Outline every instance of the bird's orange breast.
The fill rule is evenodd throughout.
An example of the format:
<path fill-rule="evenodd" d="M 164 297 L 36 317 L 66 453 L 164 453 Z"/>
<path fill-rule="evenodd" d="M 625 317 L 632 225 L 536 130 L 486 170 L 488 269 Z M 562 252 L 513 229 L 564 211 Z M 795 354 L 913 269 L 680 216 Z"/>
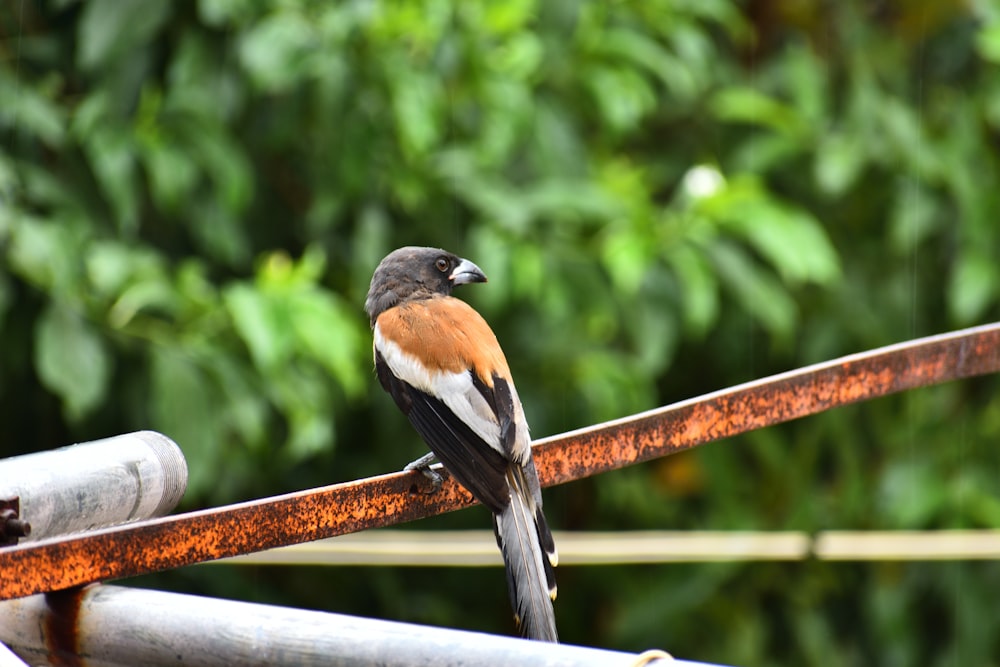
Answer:
<path fill-rule="evenodd" d="M 465 302 L 452 297 L 437 297 L 402 303 L 384 312 L 377 318 L 377 326 L 382 336 L 399 346 L 404 353 L 420 361 L 428 371 L 456 373 L 473 370 L 487 386 L 492 387 L 494 374 L 510 379 L 509 368 L 495 335 L 481 315 Z"/>

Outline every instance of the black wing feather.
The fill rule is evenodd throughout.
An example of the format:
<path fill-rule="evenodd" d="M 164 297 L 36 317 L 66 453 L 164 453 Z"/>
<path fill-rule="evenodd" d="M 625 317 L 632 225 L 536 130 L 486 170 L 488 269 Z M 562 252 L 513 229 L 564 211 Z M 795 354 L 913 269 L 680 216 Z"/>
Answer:
<path fill-rule="evenodd" d="M 474 386 L 483 397 L 496 418 L 500 428 L 500 439 L 503 450 L 508 456 L 512 457 L 516 434 L 516 428 L 513 397 L 508 380 L 497 374 L 492 374 L 493 388 L 488 386 L 474 373 L 470 372 Z"/>
<path fill-rule="evenodd" d="M 509 461 L 498 451 L 487 444 L 440 400 L 418 389 L 394 376 L 380 353 L 376 352 L 376 369 L 380 382 L 447 470 L 478 500 L 495 513 L 502 511 L 510 502 L 509 493 L 505 476 Z"/>

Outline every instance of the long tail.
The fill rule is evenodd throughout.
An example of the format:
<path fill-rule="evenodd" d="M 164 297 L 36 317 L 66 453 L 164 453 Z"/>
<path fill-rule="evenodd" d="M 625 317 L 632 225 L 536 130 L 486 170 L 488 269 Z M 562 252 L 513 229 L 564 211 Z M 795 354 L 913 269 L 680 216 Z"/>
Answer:
<path fill-rule="evenodd" d="M 558 641 L 553 604 L 556 594 L 554 570 L 557 560 L 553 539 L 542 512 L 540 497 L 532 493 L 532 486 L 537 488 L 537 482 L 530 487 L 525 475 L 534 473 L 533 465 L 528 471 L 515 464 L 508 469 L 507 480 L 510 490 L 510 504 L 493 519 L 498 544 L 504 559 L 511 601 L 520 633 L 527 638 L 554 642 Z"/>

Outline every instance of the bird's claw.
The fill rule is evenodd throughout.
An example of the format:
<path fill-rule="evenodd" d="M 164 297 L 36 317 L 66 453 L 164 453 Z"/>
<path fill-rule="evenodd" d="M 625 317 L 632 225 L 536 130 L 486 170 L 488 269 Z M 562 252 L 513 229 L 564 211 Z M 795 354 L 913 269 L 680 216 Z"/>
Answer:
<path fill-rule="evenodd" d="M 443 482 L 443 476 L 435 470 L 430 467 L 435 458 L 434 454 L 432 453 L 411 462 L 404 467 L 404 471 L 409 472 L 418 471 L 430 482 L 431 488 L 428 493 L 435 493 L 440 490 Z"/>

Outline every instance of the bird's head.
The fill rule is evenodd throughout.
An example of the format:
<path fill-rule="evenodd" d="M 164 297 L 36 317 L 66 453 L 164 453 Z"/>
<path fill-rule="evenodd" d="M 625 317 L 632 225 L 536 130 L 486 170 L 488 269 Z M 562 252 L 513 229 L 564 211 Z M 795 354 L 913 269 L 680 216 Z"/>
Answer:
<path fill-rule="evenodd" d="M 441 295 L 450 295 L 453 288 L 458 285 L 479 282 L 486 282 L 487 278 L 480 268 L 470 261 L 443 250 L 435 248 L 407 246 L 393 251 L 382 260 L 374 272 L 365 304 L 365 308 L 373 324 L 382 312 L 404 301 Z"/>

